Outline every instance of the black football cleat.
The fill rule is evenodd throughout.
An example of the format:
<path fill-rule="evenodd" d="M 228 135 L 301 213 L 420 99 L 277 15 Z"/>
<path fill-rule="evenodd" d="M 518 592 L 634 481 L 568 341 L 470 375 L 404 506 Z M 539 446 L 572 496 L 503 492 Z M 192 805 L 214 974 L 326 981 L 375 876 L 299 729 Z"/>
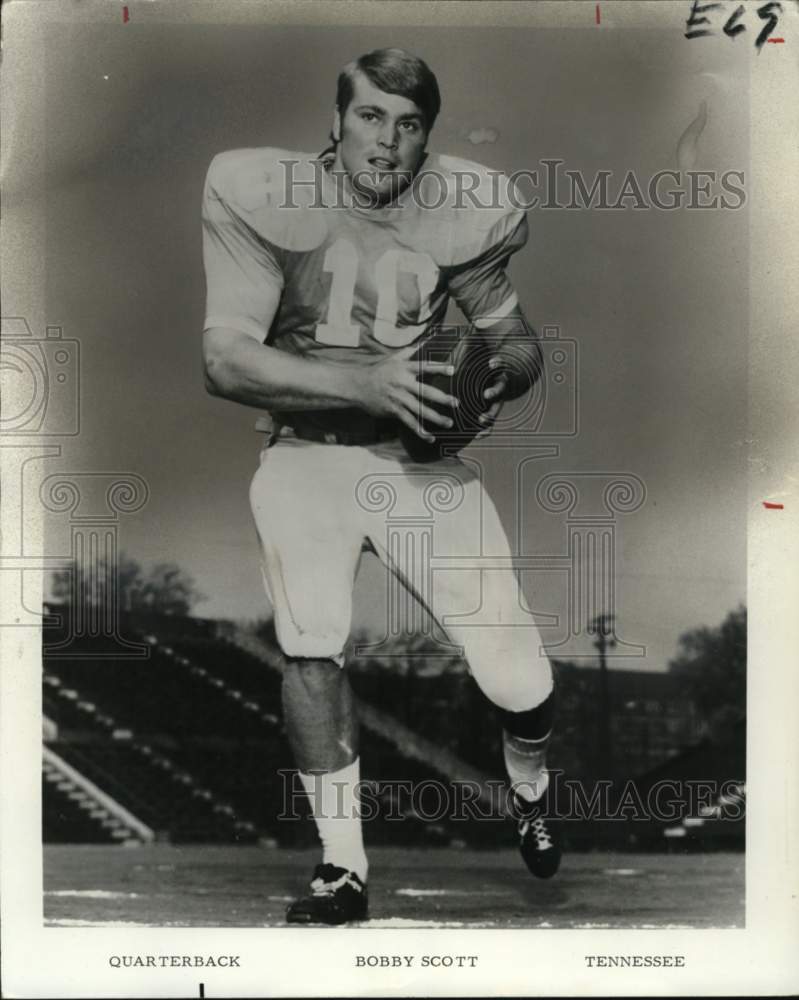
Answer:
<path fill-rule="evenodd" d="M 546 815 L 546 795 L 539 801 L 531 803 L 514 794 L 514 807 L 513 814 L 518 820 L 519 848 L 523 859 L 530 872 L 537 878 L 548 879 L 554 876 L 559 869 L 562 853 L 559 835 L 555 825 Z"/>
<path fill-rule="evenodd" d="M 288 923 L 299 924 L 318 924 L 337 925 L 366 919 L 368 912 L 368 896 L 366 887 L 357 874 L 329 863 L 316 865 L 310 885 L 311 893 L 291 903 L 287 909 L 286 918 Z"/>

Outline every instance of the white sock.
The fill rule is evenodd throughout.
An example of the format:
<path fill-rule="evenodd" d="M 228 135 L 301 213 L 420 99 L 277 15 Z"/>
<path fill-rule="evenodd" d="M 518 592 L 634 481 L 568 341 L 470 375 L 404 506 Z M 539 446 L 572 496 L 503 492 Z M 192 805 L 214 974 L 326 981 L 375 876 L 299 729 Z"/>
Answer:
<path fill-rule="evenodd" d="M 323 849 L 323 861 L 355 872 L 365 883 L 368 872 L 368 863 L 364 849 L 359 804 L 356 797 L 355 789 L 360 780 L 359 758 L 338 771 L 319 774 L 298 773 L 311 804 L 312 812 Z"/>
<path fill-rule="evenodd" d="M 539 740 L 524 740 L 503 730 L 503 750 L 506 768 L 511 786 L 519 796 L 529 802 L 535 802 L 543 796 L 549 784 L 549 776 L 545 766 L 549 735 Z"/>

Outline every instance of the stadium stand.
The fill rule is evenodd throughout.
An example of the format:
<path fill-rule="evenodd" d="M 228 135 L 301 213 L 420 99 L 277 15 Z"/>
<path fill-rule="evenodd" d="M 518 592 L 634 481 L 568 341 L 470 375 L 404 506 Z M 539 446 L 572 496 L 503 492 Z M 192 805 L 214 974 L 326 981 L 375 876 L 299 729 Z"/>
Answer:
<path fill-rule="evenodd" d="M 282 723 L 279 663 L 258 644 L 252 650 L 235 630 L 216 629 L 205 622 L 159 620 L 150 615 L 146 621 L 126 621 L 127 632 L 147 644 L 150 655 L 145 659 L 108 657 L 108 639 L 86 640 L 66 658 L 48 655 L 49 643 L 44 648 L 44 707 L 57 735 L 47 743 L 59 757 L 154 832 L 155 838 L 181 842 L 195 841 L 244 843 L 259 840 L 282 845 L 310 844 L 315 838 L 304 795 L 295 796 L 293 813 L 281 818 L 282 806 L 291 789 L 293 766 Z M 402 752 L 403 726 L 372 709 L 363 733 L 364 781 L 441 782 L 448 768 L 435 769 L 436 748 L 432 743 L 419 749 L 409 737 L 409 755 Z M 446 843 L 463 834 L 463 826 L 435 818 L 435 801 L 419 802 L 383 788 L 377 797 L 393 818 L 378 817 L 366 827 L 371 842 Z M 93 829 L 71 822 L 66 810 L 53 807 L 52 783 L 45 780 L 45 840 L 62 842 L 72 836 L 86 843 L 107 836 L 97 815 Z M 470 824 L 480 840 L 480 824 Z M 440 758 L 451 768 L 451 754 Z"/>
<path fill-rule="evenodd" d="M 146 657 L 113 657 L 108 636 L 70 644 L 67 658 L 57 629 L 44 639 L 43 704 L 48 726 L 44 741 L 62 760 L 152 831 L 155 838 L 181 842 L 263 843 L 301 847 L 316 842 L 305 796 L 299 793 L 282 720 L 280 654 L 267 629 L 259 634 L 222 622 L 139 614 L 123 620 L 124 635 L 141 643 Z M 503 773 L 498 723 L 480 690 L 454 657 L 435 672 L 416 649 L 412 663 L 353 660 L 352 676 L 362 723 L 361 745 L 362 779 L 369 784 L 377 815 L 365 825 L 365 839 L 371 844 L 463 844 L 492 847 L 514 841 L 513 826 L 500 818 L 505 802 L 498 790 Z M 743 846 L 743 821 L 731 822 L 724 802 L 715 802 L 676 823 L 651 822 L 632 824 L 577 819 L 564 825 L 564 838 L 570 851 L 601 847 L 688 850 L 698 844 Z M 662 779 L 745 778 L 742 754 L 700 743 L 681 753 L 688 728 L 657 747 L 658 768 L 633 766 L 650 760 L 653 741 L 645 740 L 618 764 L 624 781 L 632 780 L 644 801 L 654 783 Z M 586 714 L 596 673 L 556 663 L 565 690 L 559 724 L 570 744 L 553 755 L 568 779 L 580 779 L 586 798 L 593 795 L 592 748 L 595 742 Z M 103 827 L 103 812 L 64 801 L 66 789 L 45 776 L 45 840 L 94 842 L 123 838 Z M 618 725 L 638 732 L 648 718 L 677 717 L 679 692 L 669 682 L 628 677 L 624 671 L 618 682 L 615 709 Z M 457 815 L 457 786 L 465 781 L 478 791 L 477 802 Z M 572 798 L 562 799 L 558 788 L 558 807 L 568 813 Z M 444 806 L 434 787 L 444 789 Z M 489 812 L 498 822 L 484 822 Z"/>
<path fill-rule="evenodd" d="M 114 843 L 114 838 L 110 829 L 100 823 L 98 817 L 91 816 L 82 803 L 74 799 L 70 794 L 73 789 L 69 786 L 60 787 L 55 778 L 44 769 L 42 779 L 43 823 L 47 843 Z"/>
<path fill-rule="evenodd" d="M 87 777 L 86 773 L 77 770 L 53 749 L 54 740 L 43 752 L 43 781 L 50 794 L 43 796 L 45 813 L 48 809 L 56 812 L 49 817 L 66 843 L 78 833 L 87 842 L 121 842 L 127 844 L 149 842 L 154 839 L 154 832 Z"/>
<path fill-rule="evenodd" d="M 727 745 L 719 746 L 706 739 L 648 772 L 636 781 L 640 794 L 645 800 L 655 786 L 668 782 L 682 790 L 680 814 L 673 820 L 656 820 L 640 830 L 641 842 L 657 848 L 683 852 L 696 850 L 743 849 L 745 841 L 746 773 L 746 721 L 740 721 L 733 729 Z"/>

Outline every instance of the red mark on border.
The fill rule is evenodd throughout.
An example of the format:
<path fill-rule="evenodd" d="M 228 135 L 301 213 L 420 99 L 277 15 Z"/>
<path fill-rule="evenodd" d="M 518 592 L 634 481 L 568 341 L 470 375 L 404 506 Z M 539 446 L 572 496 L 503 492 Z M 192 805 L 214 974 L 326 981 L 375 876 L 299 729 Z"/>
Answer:
<path fill-rule="evenodd" d="M 784 509 L 784 505 L 781 503 L 775 503 L 763 501 L 763 506 L 767 509 L 777 509 L 781 510 Z"/>
<path fill-rule="evenodd" d="M 600 6 L 598 2 L 596 5 L 595 12 L 596 24 L 598 25 L 601 23 Z"/>
<path fill-rule="evenodd" d="M 773 44 L 784 43 L 785 39 L 781 37 L 777 38 L 771 38 L 767 39 L 768 42 Z"/>
<path fill-rule="evenodd" d="M 128 8 L 127 6 L 123 6 L 123 23 L 128 23 L 129 19 L 129 13 Z"/>

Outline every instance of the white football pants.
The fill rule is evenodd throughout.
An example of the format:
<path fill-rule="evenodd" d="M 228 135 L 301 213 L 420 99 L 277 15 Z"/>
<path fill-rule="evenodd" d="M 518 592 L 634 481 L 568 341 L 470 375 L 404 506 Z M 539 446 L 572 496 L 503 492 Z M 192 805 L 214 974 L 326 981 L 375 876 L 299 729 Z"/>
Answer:
<path fill-rule="evenodd" d="M 283 652 L 290 658 L 339 659 L 351 631 L 353 584 L 363 546 L 368 542 L 391 573 L 386 614 L 387 636 L 407 611 L 409 593 L 427 608 L 454 644 L 463 647 L 465 659 L 477 683 L 492 702 L 508 711 L 523 711 L 539 705 L 552 691 L 552 672 L 538 630 L 512 568 L 479 568 L 474 558 L 483 556 L 511 558 L 507 537 L 494 506 L 474 469 L 456 457 L 425 464 L 414 463 L 397 441 L 365 447 L 310 442 L 298 439 L 286 431 L 273 445 L 264 449 L 250 489 L 251 505 L 261 545 L 264 582 L 274 612 L 277 637 Z"/>

